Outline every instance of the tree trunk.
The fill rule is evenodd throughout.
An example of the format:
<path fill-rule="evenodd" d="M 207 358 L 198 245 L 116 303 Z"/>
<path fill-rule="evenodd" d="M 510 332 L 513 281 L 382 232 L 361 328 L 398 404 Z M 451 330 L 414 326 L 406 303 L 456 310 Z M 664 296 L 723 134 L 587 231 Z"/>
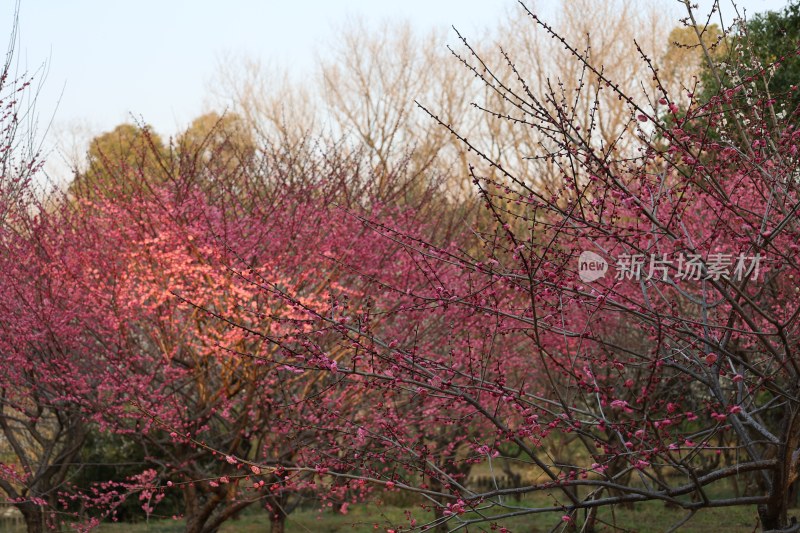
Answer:
<path fill-rule="evenodd" d="M 197 515 L 192 515 L 190 516 L 186 516 L 186 522 L 185 533 L 217 533 L 219 530 L 219 526 L 212 526 L 208 525 L 209 520 L 208 517 L 201 517 Z"/>
<path fill-rule="evenodd" d="M 433 496 L 436 503 L 433 507 L 434 518 L 437 525 L 431 530 L 436 533 L 446 533 L 448 530 L 447 524 L 444 520 L 445 497 Z M 443 486 L 438 478 L 431 476 L 429 485 L 432 491 L 443 492 Z"/>
<path fill-rule="evenodd" d="M 448 530 L 447 523 L 443 521 L 444 515 L 444 508 L 440 505 L 434 505 L 434 516 L 437 523 L 433 531 L 437 533 L 446 533 Z"/>
<path fill-rule="evenodd" d="M 185 533 L 217 533 L 219 530 L 219 526 L 215 526 L 211 527 L 207 526 L 205 522 L 201 522 L 196 519 L 187 519 L 185 530 L 184 529 Z"/>
<path fill-rule="evenodd" d="M 285 531 L 286 515 L 282 513 L 274 513 L 270 515 L 270 521 L 271 525 L 270 532 L 273 533 L 284 533 Z"/>
<path fill-rule="evenodd" d="M 27 533 L 43 533 L 47 530 L 46 523 L 46 517 L 42 507 L 32 503 L 24 503 L 16 505 L 22 514 L 26 527 Z"/>
<path fill-rule="evenodd" d="M 585 521 L 582 527 L 581 531 L 584 533 L 596 533 L 597 529 L 597 518 L 599 507 L 591 507 L 586 510 L 585 517 Z M 600 498 L 604 489 L 600 488 L 596 493 L 592 499 L 600 499 Z"/>
<path fill-rule="evenodd" d="M 186 523 L 184 531 L 186 533 L 201 533 L 201 524 L 197 523 L 199 522 L 194 516 L 186 515 Z"/>
<path fill-rule="evenodd" d="M 800 532 L 800 527 L 795 518 L 788 519 L 789 498 L 792 486 L 798 479 L 800 472 L 800 413 L 792 409 L 785 414 L 785 438 L 778 448 L 777 456 L 780 461 L 773 471 L 768 502 L 758 506 L 758 514 L 763 532 Z"/>

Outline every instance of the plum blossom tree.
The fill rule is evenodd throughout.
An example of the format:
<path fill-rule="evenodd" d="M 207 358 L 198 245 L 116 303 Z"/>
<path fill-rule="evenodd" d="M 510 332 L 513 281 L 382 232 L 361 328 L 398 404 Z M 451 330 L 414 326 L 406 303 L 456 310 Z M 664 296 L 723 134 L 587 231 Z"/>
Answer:
<path fill-rule="evenodd" d="M 339 370 L 355 378 L 364 375 L 387 394 L 377 411 L 391 427 L 400 419 L 385 405 L 413 405 L 412 399 L 427 396 L 418 409 L 436 412 L 438 425 L 462 425 L 473 417 L 491 425 L 494 437 L 475 443 L 488 460 L 509 444 L 522 451 L 518 458 L 530 475 L 520 487 L 477 490 L 427 461 L 396 461 L 425 475 L 390 481 L 392 485 L 440 498 L 441 516 L 458 528 L 489 519 L 481 513 L 490 506 L 501 510 L 493 519 L 529 513 L 557 513 L 563 524 L 592 530 L 607 518 L 599 508 L 653 500 L 685 510 L 676 528 L 705 508 L 757 504 L 759 524 L 764 531 L 794 531 L 796 522 L 788 517 L 789 499 L 798 475 L 800 444 L 797 411 L 797 261 L 797 134 L 792 122 L 774 111 L 775 101 L 759 90 L 768 67 L 747 61 L 745 48 L 740 46 L 739 84 L 703 102 L 691 92 L 671 95 L 654 67 L 640 94 L 626 92 L 598 65 L 523 6 L 526 15 L 581 62 L 595 103 L 608 92 L 628 108 L 630 149 L 616 151 L 614 140 L 598 140 L 590 114 L 588 128 L 572 95 L 555 83 L 541 95 L 533 92 L 509 55 L 501 55 L 506 78 L 466 44 L 460 60 L 497 97 L 510 105 L 514 113 L 488 113 L 517 127 L 535 128 L 545 139 L 530 154 L 558 168 L 559 186 L 545 190 L 486 154 L 444 121 L 442 125 L 482 158 L 491 172 L 472 169 L 475 186 L 494 222 L 478 230 L 479 246 L 432 242 L 410 230 L 374 226 L 386 239 L 402 244 L 427 282 L 427 289 L 409 288 L 386 272 L 369 277 L 394 291 L 399 302 L 409 294 L 415 303 L 385 314 L 377 305 L 361 318 L 370 322 L 369 330 L 320 315 L 358 347 L 369 368 L 344 365 Z M 452 310 L 484 317 L 463 346 L 445 354 L 397 342 L 390 336 L 392 319 L 412 330 L 443 320 Z M 392 446 L 407 458 L 423 438 L 393 426 Z M 547 492 L 552 503 L 543 506 L 507 503 L 506 495 Z M 719 486 L 740 476 L 750 480 L 747 490 L 730 494 Z M 490 349 L 480 343 L 482 328 L 506 340 Z M 561 442 L 565 452 L 551 457 L 546 443 Z M 690 5 L 686 26 L 702 32 Z M 447 491 L 432 489 L 425 476 L 433 476 Z M 714 58 L 698 35 L 707 61 Z"/>
<path fill-rule="evenodd" d="M 0 335 L 5 369 L 0 384 L 0 429 L 10 460 L 3 458 L 0 487 L 8 500 L 22 512 L 28 531 L 39 532 L 57 521 L 50 515 L 56 507 L 59 490 L 63 485 L 87 433 L 87 426 L 79 403 L 72 401 L 72 395 L 88 383 L 82 372 L 87 361 L 80 358 L 85 352 L 81 332 L 68 326 L 74 315 L 70 312 L 64 312 L 80 302 L 77 291 L 65 291 L 65 285 L 46 261 L 42 261 L 42 246 L 32 247 L 16 234 L 3 230 L 2 285 L 4 289 L 1 307 L 5 317 Z M 14 217 L 7 217 L 7 223 L 19 223 Z"/>
<path fill-rule="evenodd" d="M 72 395 L 88 382 L 80 379 L 74 387 L 70 380 L 80 377 L 82 363 L 79 356 L 84 350 L 82 335 L 68 324 L 82 296 L 65 289 L 64 280 L 49 254 L 58 254 L 57 244 L 46 224 L 31 215 L 37 207 L 34 203 L 35 177 L 41 165 L 35 118 L 38 72 L 19 73 L 15 52 L 18 41 L 18 9 L 18 5 L 13 15 L 9 46 L 0 68 L 0 261 L 2 294 L 0 301 L 3 317 L 0 327 L 0 349 L 3 361 L 3 374 L 0 378 L 0 487 L 4 504 L 11 504 L 21 511 L 29 531 L 40 532 L 54 523 L 53 511 L 58 495 L 86 433 L 86 427 L 80 404 Z"/>
<path fill-rule="evenodd" d="M 85 267 L 73 276 L 81 286 L 92 287 L 91 302 L 81 305 L 114 324 L 108 331 L 97 328 L 91 319 L 82 319 L 75 327 L 101 340 L 101 365 L 92 360 L 103 382 L 96 388 L 106 401 L 89 412 L 102 429 L 139 441 L 159 475 L 136 489 L 143 494 L 162 494 L 164 490 L 182 492 L 187 532 L 211 532 L 247 506 L 260 502 L 268 509 L 273 531 L 282 531 L 285 518 L 299 497 L 311 495 L 344 503 L 365 494 L 365 485 L 342 483 L 331 486 L 319 476 L 326 471 L 349 472 L 364 443 L 349 448 L 344 427 L 356 434 L 354 419 L 365 418 L 363 407 L 372 392 L 360 382 L 340 380 L 337 370 L 353 349 L 324 320 L 364 300 L 366 292 L 360 278 L 343 266 L 359 262 L 377 272 L 392 258 L 387 242 L 339 206 L 354 193 L 341 188 L 361 185 L 356 181 L 342 181 L 335 156 L 327 156 L 328 175 L 266 185 L 241 175 L 237 185 L 209 190 L 209 183 L 190 174 L 132 188 L 124 181 L 146 175 L 139 171 L 106 173 L 102 194 L 89 194 L 77 202 L 67 203 L 53 225 L 73 229 L 69 257 Z M 370 207 L 374 217 L 387 208 L 375 200 Z M 262 201 L 254 202 L 246 192 L 250 185 Z M 152 501 L 146 501 L 145 512 L 152 512 Z"/>
<path fill-rule="evenodd" d="M 498 66 L 467 43 L 455 57 L 485 88 L 486 101 L 477 104 L 501 128 L 534 130 L 510 167 L 432 111 L 430 116 L 485 165 L 469 167 L 477 195 L 486 209 L 471 228 L 453 232 L 435 210 L 386 204 L 386 190 L 400 190 L 384 172 L 374 197 L 350 156 L 258 163 L 254 147 L 248 146 L 247 165 L 219 165 L 231 178 L 194 180 L 190 167 L 162 158 L 145 187 L 130 187 L 132 180 L 147 180 L 154 144 L 144 133 L 134 160 L 103 174 L 102 186 L 57 209 L 19 218 L 2 231 L 0 310 L 14 318 L 0 328 L 0 345 L 13 364 L 0 379 L 3 430 L 8 440 L 34 439 L 38 445 L 15 447 L 19 465 L 3 465 L 0 487 L 44 527 L 70 495 L 54 496 L 89 424 L 140 441 L 152 466 L 131 480 L 118 480 L 75 497 L 109 513 L 127 493 L 140 493 L 146 514 L 168 490 L 182 493 L 187 532 L 210 533 L 250 504 L 263 503 L 278 533 L 296 500 L 307 495 L 333 505 L 365 497 L 373 487 L 414 492 L 434 511 L 432 520 L 411 514 L 393 529 L 457 529 L 520 515 L 553 514 L 560 527 L 591 531 L 614 519 L 601 509 L 655 500 L 684 511 L 675 529 L 706 508 L 756 504 L 763 531 L 797 531 L 788 509 L 800 466 L 797 258 L 799 192 L 796 167 L 800 133 L 761 89 L 769 67 L 751 61 L 732 35 L 737 83 L 706 100 L 666 82 L 645 53 L 646 83 L 618 82 L 588 55 L 523 6 L 522 13 L 580 64 L 577 87 L 551 80 L 535 91 L 509 53 L 501 52 Z M 468 476 L 475 465 L 519 473 L 515 486 L 478 486 Z M 597 119 L 597 107 L 612 100 L 620 134 L 609 136 Z M 692 8 L 686 22 L 715 75 L 716 64 Z M 525 161 L 551 169 L 546 185 L 518 166 Z"/>
<path fill-rule="evenodd" d="M 761 527 L 768 531 L 794 527 L 787 516 L 789 494 L 797 477 L 798 433 L 796 418 L 796 300 L 791 282 L 796 274 L 796 133 L 791 121 L 778 119 L 773 101 L 759 89 L 766 68 L 748 63 L 743 49 L 738 65 L 741 84 L 706 101 L 692 100 L 680 118 L 672 95 L 660 88 L 640 95 L 626 94 L 593 63 L 584 61 L 586 75 L 599 81 L 597 91 L 609 91 L 625 102 L 637 127 L 638 158 L 617 158 L 611 146 L 594 146 L 589 132 L 578 127 L 570 95 L 557 90 L 541 95 L 532 95 L 508 55 L 504 57 L 515 76 L 500 80 L 481 57 L 465 55 L 463 62 L 493 90 L 517 109 L 513 122 L 545 132 L 549 140 L 535 157 L 547 158 L 561 170 L 562 183 L 556 194 L 545 194 L 486 157 L 501 179 L 474 174 L 475 183 L 497 225 L 485 241 L 492 266 L 485 281 L 506 285 L 525 297 L 483 307 L 490 315 L 507 317 L 516 324 L 520 342 L 527 342 L 543 377 L 529 393 L 520 381 L 497 385 L 497 392 L 538 417 L 532 425 L 544 434 L 576 434 L 569 461 L 550 463 L 525 439 L 509 433 L 549 479 L 521 490 L 561 489 L 565 521 L 577 522 L 579 509 L 586 509 L 585 528 L 594 527 L 597 507 L 655 498 L 686 509 L 685 521 L 703 507 L 758 504 Z M 749 493 L 715 498 L 708 489 L 716 483 L 748 471 L 755 485 Z M 607 276 L 586 281 L 582 253 L 589 251 L 618 267 Z M 730 463 L 708 461 L 722 451 L 736 452 Z M 465 270 L 482 271 L 471 259 L 460 257 Z M 578 59 L 585 59 L 581 52 L 552 32 Z M 748 108 L 731 106 L 739 94 L 747 100 Z M 549 32 L 551 27 L 528 11 L 533 22 Z M 451 396 L 468 396 L 463 387 L 450 391 Z M 498 428 L 511 429 L 503 418 L 494 419 Z M 471 495 L 483 503 L 495 493 Z M 658 116 L 657 105 L 669 110 L 670 117 Z M 689 23 L 700 31 L 690 8 Z"/>

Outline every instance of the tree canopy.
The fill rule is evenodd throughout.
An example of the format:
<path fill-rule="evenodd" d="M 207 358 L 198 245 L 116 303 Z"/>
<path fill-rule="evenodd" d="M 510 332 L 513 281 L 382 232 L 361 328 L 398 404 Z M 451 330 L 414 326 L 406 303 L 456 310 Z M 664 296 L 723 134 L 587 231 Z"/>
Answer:
<path fill-rule="evenodd" d="M 455 69 L 430 70 L 442 56 L 416 57 L 409 31 L 345 42 L 343 64 L 322 69 L 332 119 L 353 130 L 308 139 L 284 128 L 276 140 L 263 132 L 253 101 L 248 113 L 205 113 L 167 144 L 148 127 L 122 124 L 90 141 L 86 164 L 62 199 L 45 208 L 31 187 L 35 157 L 3 168 L 0 235 L 0 490 L 23 515 L 30 533 L 70 527 L 84 532 L 121 518 L 154 519 L 167 509 L 188 533 L 214 533 L 246 509 L 258 508 L 273 533 L 283 533 L 293 510 L 307 504 L 321 513 L 348 513 L 348 506 L 406 497 L 403 515 L 376 518 L 371 526 L 393 531 L 509 530 L 509 520 L 540 520 L 555 532 L 624 529 L 616 512 L 634 504 L 666 505 L 681 511 L 670 526 L 675 531 L 698 513 L 739 506 L 766 532 L 797 531 L 791 512 L 800 455 L 800 234 L 799 131 L 780 94 L 780 68 L 795 68 L 789 60 L 765 70 L 762 62 L 786 49 L 756 44 L 779 24 L 765 14 L 735 35 L 698 23 L 693 11 L 665 48 L 628 42 L 633 2 L 606 3 L 589 19 L 589 1 L 577 0 L 552 25 L 521 5 L 506 35 L 512 45 L 493 52 L 462 36 L 451 53 Z M 604 18 L 613 23 L 597 45 L 583 31 Z M 1 132 L 16 131 L 18 114 L 0 114 Z M 394 70 L 386 43 L 401 45 Z M 7 140 L 0 155 L 4 164 L 17 146 Z M 641 55 L 641 69 L 628 68 L 632 49 Z M 413 121 L 409 99 L 419 92 L 431 101 L 417 101 Z M 112 446 L 130 450 L 127 463 Z M 792 6 L 776 18 L 788 23 Z M 451 91 L 443 84 L 469 79 Z"/>

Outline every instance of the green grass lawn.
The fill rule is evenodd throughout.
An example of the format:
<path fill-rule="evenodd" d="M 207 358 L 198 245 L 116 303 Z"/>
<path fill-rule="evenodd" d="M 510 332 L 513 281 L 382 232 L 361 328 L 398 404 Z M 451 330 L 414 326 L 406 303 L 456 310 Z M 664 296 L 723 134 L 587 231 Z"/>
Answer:
<path fill-rule="evenodd" d="M 409 512 L 420 526 L 434 516 L 417 505 L 400 506 L 387 504 L 365 503 L 350 506 L 346 515 L 330 510 L 297 510 L 289 516 L 286 525 L 287 533 L 384 532 L 390 528 L 409 528 L 409 522 L 406 516 Z M 616 531 L 646 533 L 664 532 L 688 514 L 685 510 L 668 508 L 661 502 L 637 503 L 632 509 L 618 507 L 600 510 L 598 530 L 610 532 Z M 682 526 L 679 531 L 691 532 L 750 533 L 756 529 L 757 523 L 755 506 L 703 509 Z M 184 526 L 181 520 L 161 519 L 151 519 L 149 523 L 109 523 L 101 525 L 96 531 L 103 533 L 182 533 Z M 505 527 L 515 533 L 530 533 L 547 532 L 560 523 L 562 512 L 511 517 L 497 521 L 497 525 Z M 241 517 L 227 522 L 221 529 L 221 533 L 263 533 L 269 531 L 270 525 L 266 513 L 254 507 L 245 511 Z M 547 495 L 541 494 L 525 499 L 529 507 L 552 505 L 554 500 Z M 492 520 L 479 524 L 474 524 L 459 530 L 467 532 L 491 531 Z M 9 533 L 21 533 L 25 530 L 3 528 L 0 523 L 0 530 Z M 467 520 L 478 516 L 472 512 L 460 517 Z M 496 508 L 486 512 L 491 515 L 497 515 L 502 509 Z M 458 523 L 454 520 L 449 523 L 452 529 Z M 514 502 L 510 500 L 506 504 L 514 506 Z"/>
<path fill-rule="evenodd" d="M 433 516 L 418 507 L 401 508 L 390 505 L 363 504 L 351 506 L 347 516 L 330 511 L 320 512 L 308 510 L 294 512 L 287 520 L 286 531 L 290 533 L 380 532 L 393 527 L 408 527 L 408 521 L 405 516 L 406 511 L 410 511 L 420 524 Z M 620 531 L 645 533 L 666 531 L 688 513 L 682 510 L 667 508 L 660 502 L 639 503 L 632 509 L 616 508 L 613 513 L 610 509 L 600 512 L 600 519 L 606 522 L 598 527 L 602 531 Z M 681 527 L 679 531 L 694 532 L 752 532 L 757 527 L 755 507 L 703 509 Z M 502 520 L 497 523 L 515 533 L 533 533 L 550 531 L 560 520 L 560 514 L 547 514 L 520 516 Z M 183 531 L 183 522 L 171 520 L 151 520 L 149 524 L 105 524 L 97 530 L 103 533 L 178 533 Z M 221 529 L 222 533 L 261 533 L 269 530 L 269 522 L 265 513 L 253 509 L 237 519 L 227 522 Z M 491 521 L 461 529 L 468 532 L 491 531 Z M 463 518 L 476 517 L 470 513 Z M 451 527 L 457 524 L 451 521 Z"/>

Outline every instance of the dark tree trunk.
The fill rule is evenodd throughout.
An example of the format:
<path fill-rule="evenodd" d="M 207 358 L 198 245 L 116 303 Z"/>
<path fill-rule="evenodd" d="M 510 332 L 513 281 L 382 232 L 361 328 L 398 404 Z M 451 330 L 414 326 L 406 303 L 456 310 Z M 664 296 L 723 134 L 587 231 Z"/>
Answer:
<path fill-rule="evenodd" d="M 592 507 L 586 510 L 584 526 L 583 524 L 581 531 L 588 533 L 596 533 L 597 529 L 597 523 L 598 507 Z M 598 499 L 602 496 L 602 489 L 600 489 L 593 498 Z"/>
<path fill-rule="evenodd" d="M 271 523 L 270 532 L 273 533 L 285 533 L 286 515 L 280 512 L 278 513 L 274 513 L 270 515 L 270 525 Z"/>
<path fill-rule="evenodd" d="M 23 515 L 24 522 L 28 533 L 43 533 L 47 531 L 46 516 L 43 508 L 42 507 L 32 503 L 23 503 L 17 505 L 17 507 Z"/>
<path fill-rule="evenodd" d="M 433 530 L 437 533 L 447 533 L 448 529 L 447 523 L 443 521 L 444 517 L 444 508 L 440 505 L 436 505 L 434 508 L 434 516 L 437 524 Z"/>
<path fill-rule="evenodd" d="M 208 502 L 199 508 L 187 505 L 187 510 L 190 510 L 185 515 L 186 518 L 185 533 L 217 533 L 219 529 L 219 525 L 213 526 L 209 525 L 211 514 L 207 509 Z"/>
<path fill-rule="evenodd" d="M 434 515 L 436 526 L 431 530 L 437 533 L 446 533 L 448 530 L 447 524 L 444 520 L 445 498 L 438 496 L 434 497 L 436 504 L 433 508 Z M 437 492 L 442 492 L 443 486 L 441 482 L 435 477 L 431 477 L 430 484 L 431 489 Z"/>
<path fill-rule="evenodd" d="M 800 413 L 793 410 L 787 410 L 785 416 L 785 436 L 776 454 L 779 462 L 772 472 L 771 486 L 769 488 L 769 500 L 765 503 L 758 506 L 758 512 L 762 530 L 766 532 L 787 532 L 796 533 L 800 532 L 800 526 L 794 517 L 789 521 L 788 514 L 792 485 L 797 481 L 800 470 Z"/>
<path fill-rule="evenodd" d="M 274 494 L 268 501 L 268 509 L 271 527 L 270 529 L 271 533 L 284 533 L 287 516 L 292 511 L 288 508 L 289 498 L 288 492 L 281 492 L 283 493 Z"/>
<path fill-rule="evenodd" d="M 185 529 L 185 533 L 217 533 L 219 530 L 219 526 L 208 526 L 207 521 L 199 519 L 196 517 L 187 517 L 186 525 Z"/>

